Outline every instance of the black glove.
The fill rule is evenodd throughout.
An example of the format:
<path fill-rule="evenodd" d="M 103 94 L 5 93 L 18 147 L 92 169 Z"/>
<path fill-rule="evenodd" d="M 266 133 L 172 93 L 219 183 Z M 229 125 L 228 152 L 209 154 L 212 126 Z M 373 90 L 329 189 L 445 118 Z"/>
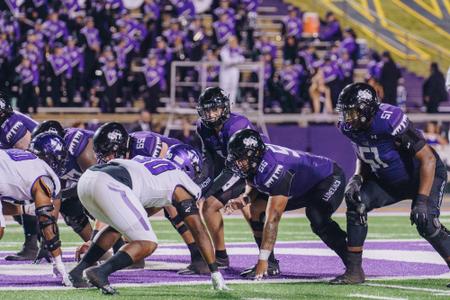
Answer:
<path fill-rule="evenodd" d="M 357 205 L 361 204 L 360 191 L 362 184 L 363 181 L 361 176 L 359 175 L 354 175 L 350 180 L 346 187 L 345 192 L 345 198 L 347 203 L 351 203 L 355 206 L 359 206 Z"/>
<path fill-rule="evenodd" d="M 421 194 L 418 194 L 414 202 L 410 215 L 411 225 L 415 224 L 419 227 L 423 227 L 426 226 L 427 222 L 427 215 L 428 213 L 427 204 L 429 197 Z"/>

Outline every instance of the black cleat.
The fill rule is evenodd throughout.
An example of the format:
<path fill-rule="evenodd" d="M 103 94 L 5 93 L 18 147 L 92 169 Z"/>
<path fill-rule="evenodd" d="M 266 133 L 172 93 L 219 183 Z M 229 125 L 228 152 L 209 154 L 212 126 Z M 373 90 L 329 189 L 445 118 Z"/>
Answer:
<path fill-rule="evenodd" d="M 74 270 L 73 270 L 69 272 L 69 278 L 74 288 L 91 288 L 92 286 L 80 273 Z"/>
<path fill-rule="evenodd" d="M 201 256 L 200 258 L 193 260 L 187 267 L 182 269 L 177 272 L 177 274 L 182 275 L 192 275 L 196 274 L 199 275 L 210 274 L 210 271 L 208 266 Z"/>
<path fill-rule="evenodd" d="M 345 273 L 335 278 L 328 283 L 338 285 L 343 285 L 360 284 L 365 282 L 365 276 L 364 271 L 362 267 L 362 253 L 354 253 L 348 252 L 348 260 L 346 269 Z"/>
<path fill-rule="evenodd" d="M 85 270 L 85 274 L 89 282 L 93 285 L 101 290 L 103 294 L 108 295 L 114 295 L 119 293 L 110 285 L 110 284 L 107 277 L 98 269 L 101 267 L 91 267 Z"/>
<path fill-rule="evenodd" d="M 268 261 L 268 268 L 267 272 L 268 276 L 275 276 L 280 274 L 279 261 L 277 260 L 273 260 L 275 261 Z M 245 278 L 253 279 L 255 277 L 256 273 L 256 265 L 246 269 L 240 273 L 240 277 L 241 276 Z"/>
<path fill-rule="evenodd" d="M 38 264 L 44 259 L 49 263 L 53 262 L 52 261 L 52 256 L 50 252 L 44 247 L 43 243 L 41 243 L 39 250 L 33 262 L 33 264 Z"/>
<path fill-rule="evenodd" d="M 12 255 L 5 256 L 5 260 L 10 261 L 23 261 L 34 260 L 36 257 L 38 253 L 39 249 L 37 245 L 37 235 L 30 235 L 32 236 L 27 236 L 21 250 L 17 253 Z"/>
<path fill-rule="evenodd" d="M 228 268 L 230 264 L 229 262 L 229 258 L 228 256 L 224 258 L 218 257 L 216 257 L 216 262 L 219 269 L 224 269 Z"/>

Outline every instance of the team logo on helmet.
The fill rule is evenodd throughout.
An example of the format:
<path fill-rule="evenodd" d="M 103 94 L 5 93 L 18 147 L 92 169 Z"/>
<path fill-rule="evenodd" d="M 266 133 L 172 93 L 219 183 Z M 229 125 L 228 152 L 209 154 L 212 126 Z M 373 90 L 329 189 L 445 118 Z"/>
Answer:
<path fill-rule="evenodd" d="M 107 138 L 108 136 L 108 138 L 111 142 L 115 142 L 120 141 L 121 138 L 122 140 L 122 134 L 118 129 L 117 131 L 116 129 L 108 133 Z"/>
<path fill-rule="evenodd" d="M 249 136 L 251 137 L 248 137 L 244 139 L 243 140 L 244 145 L 248 147 L 256 147 L 258 146 L 258 142 L 254 136 Z"/>
<path fill-rule="evenodd" d="M 357 97 L 363 100 L 371 101 L 370 100 L 372 99 L 372 95 L 370 91 L 366 89 L 364 90 L 362 90 L 358 91 L 358 93 Z"/>

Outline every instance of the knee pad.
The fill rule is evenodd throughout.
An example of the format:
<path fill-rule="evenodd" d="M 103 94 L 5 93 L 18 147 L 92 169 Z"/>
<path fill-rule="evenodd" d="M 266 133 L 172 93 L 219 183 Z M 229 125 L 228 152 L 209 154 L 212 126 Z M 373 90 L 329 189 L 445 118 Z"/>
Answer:
<path fill-rule="evenodd" d="M 84 213 L 78 216 L 70 216 L 62 214 L 64 219 L 65 223 L 73 229 L 75 233 L 79 234 L 86 226 L 88 223 L 89 225 L 89 220 L 87 216 Z"/>
<path fill-rule="evenodd" d="M 199 213 L 198 207 L 197 207 L 195 199 L 189 199 L 181 201 L 177 202 L 174 202 L 173 205 L 176 209 L 180 218 L 183 219 L 191 215 L 198 215 Z"/>
<path fill-rule="evenodd" d="M 180 224 L 184 221 L 183 220 L 178 213 L 174 218 L 171 218 L 170 216 L 164 208 L 164 214 L 166 218 L 170 221 L 172 225 L 177 231 L 180 235 L 184 234 L 188 229 L 186 225 L 184 224 Z"/>
<path fill-rule="evenodd" d="M 450 261 L 447 260 L 450 256 L 450 244 L 449 231 L 440 223 L 439 219 L 432 215 L 433 218 L 429 221 L 428 221 L 426 226 L 423 228 L 416 227 L 420 235 L 426 239 L 447 263 L 450 267 Z"/>
<path fill-rule="evenodd" d="M 358 211 L 355 210 L 347 211 L 346 215 L 347 219 L 347 223 L 350 225 L 363 226 L 367 226 L 367 211 L 363 208 Z"/>
<path fill-rule="evenodd" d="M 61 246 L 61 242 L 59 236 L 59 232 L 55 217 L 53 217 L 52 212 L 54 209 L 53 205 L 46 205 L 36 209 L 36 215 L 38 219 L 39 223 L 40 232 L 44 241 L 44 247 L 49 251 L 53 251 L 57 249 Z M 54 234 L 54 237 L 50 239 L 45 239 L 44 231 L 47 226 L 51 226 Z"/>

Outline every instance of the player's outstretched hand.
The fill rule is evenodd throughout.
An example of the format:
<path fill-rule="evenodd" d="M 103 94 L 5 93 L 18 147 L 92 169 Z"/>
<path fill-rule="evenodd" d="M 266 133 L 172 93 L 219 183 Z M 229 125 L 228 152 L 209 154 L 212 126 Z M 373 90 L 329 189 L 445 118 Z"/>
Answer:
<path fill-rule="evenodd" d="M 243 208 L 248 204 L 245 198 L 245 197 L 240 196 L 240 197 L 231 200 L 225 205 L 224 209 L 224 211 L 226 214 L 230 214 L 237 210 L 239 210 Z"/>
<path fill-rule="evenodd" d="M 81 259 L 81 256 L 85 254 L 88 250 L 92 243 L 93 242 L 89 240 L 89 241 L 84 242 L 81 246 L 77 247 L 75 254 L 75 258 L 78 263 Z"/>
<path fill-rule="evenodd" d="M 64 264 L 63 264 L 61 256 L 58 256 L 54 258 L 53 263 L 53 271 L 54 277 L 62 277 L 62 284 L 65 286 L 72 286 L 72 282 L 70 280 Z"/>
<path fill-rule="evenodd" d="M 256 266 L 255 276 L 254 280 L 259 281 L 263 279 L 264 277 L 268 276 L 268 261 L 266 260 L 258 260 L 258 262 Z"/>
<path fill-rule="evenodd" d="M 214 289 L 216 290 L 223 291 L 227 291 L 231 289 L 226 286 L 226 285 L 223 277 L 221 273 L 217 271 L 218 272 L 215 272 L 211 273 L 212 284 Z"/>

